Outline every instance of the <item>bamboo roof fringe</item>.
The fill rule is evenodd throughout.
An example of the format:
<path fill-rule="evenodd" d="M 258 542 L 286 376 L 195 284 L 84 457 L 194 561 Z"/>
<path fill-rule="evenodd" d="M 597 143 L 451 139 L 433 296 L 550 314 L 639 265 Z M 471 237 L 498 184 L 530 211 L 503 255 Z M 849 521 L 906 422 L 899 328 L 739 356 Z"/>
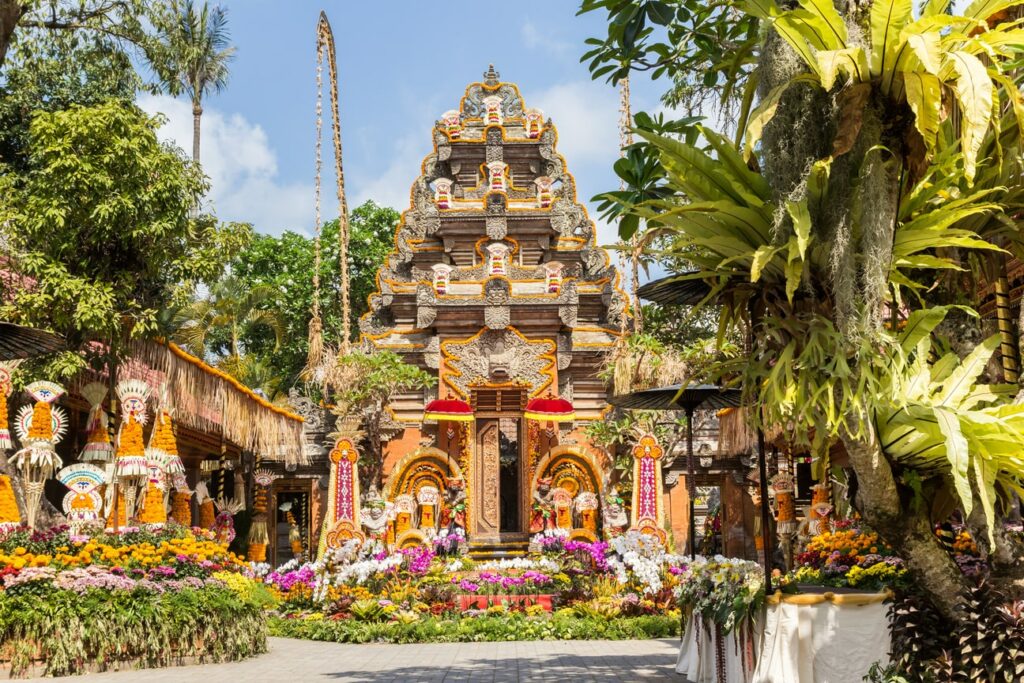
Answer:
<path fill-rule="evenodd" d="M 756 432 L 748 424 L 748 409 L 744 407 L 737 407 L 724 409 L 718 413 L 719 425 L 719 454 L 723 456 L 732 456 L 756 451 L 757 441 Z"/>
<path fill-rule="evenodd" d="M 258 454 L 262 459 L 298 465 L 310 464 L 302 446 L 303 430 L 303 417 L 273 404 L 243 385 L 234 378 L 182 350 L 173 343 L 136 340 L 129 343 L 129 354 L 136 363 L 163 374 L 167 389 L 168 407 L 173 410 L 174 420 L 185 427 L 221 435 L 244 450 Z"/>

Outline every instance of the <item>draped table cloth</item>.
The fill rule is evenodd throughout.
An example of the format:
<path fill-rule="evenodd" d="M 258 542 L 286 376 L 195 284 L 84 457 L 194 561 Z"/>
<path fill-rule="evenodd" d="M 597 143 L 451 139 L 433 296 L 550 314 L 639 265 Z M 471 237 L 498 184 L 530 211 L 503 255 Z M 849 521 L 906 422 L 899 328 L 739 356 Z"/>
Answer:
<path fill-rule="evenodd" d="M 890 595 L 886 593 L 826 593 L 776 594 L 768 597 L 764 614 L 755 623 L 725 635 L 711 622 L 692 614 L 687 618 L 676 669 L 690 683 L 861 683 L 871 665 L 878 660 L 884 667 L 889 662 L 890 634 L 885 601 Z"/>

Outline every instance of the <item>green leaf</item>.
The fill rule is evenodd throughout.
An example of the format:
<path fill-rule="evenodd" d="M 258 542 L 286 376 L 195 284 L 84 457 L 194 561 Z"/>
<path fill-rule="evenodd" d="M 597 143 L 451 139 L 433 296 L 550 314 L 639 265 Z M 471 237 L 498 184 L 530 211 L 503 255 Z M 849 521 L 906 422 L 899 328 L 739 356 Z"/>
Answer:
<path fill-rule="evenodd" d="M 751 114 L 745 135 L 745 143 L 743 153 L 743 158 L 749 160 L 753 152 L 755 146 L 762 136 L 764 128 L 774 116 L 781 98 L 789 87 L 797 83 L 813 83 L 818 80 L 808 74 L 802 74 L 787 82 L 774 87 L 758 105 Z"/>
<path fill-rule="evenodd" d="M 841 72 L 852 78 L 854 82 L 867 81 L 870 77 L 870 72 L 868 67 L 866 54 L 860 46 L 851 48 L 836 50 L 825 50 L 817 52 L 816 56 L 821 76 L 821 84 L 824 90 L 832 90 L 837 77 Z"/>
<path fill-rule="evenodd" d="M 955 407 L 968 395 L 976 380 L 984 370 L 992 355 L 999 346 L 1000 342 L 1000 334 L 995 334 L 976 346 L 963 360 L 957 368 L 942 385 L 936 396 L 936 400 L 939 406 Z"/>
<path fill-rule="evenodd" d="M 978 58 L 964 51 L 953 51 L 947 55 L 946 64 L 956 75 L 955 93 L 962 112 L 961 133 L 961 151 L 964 161 L 964 172 L 969 184 L 973 182 L 976 171 L 977 159 L 991 120 L 993 104 L 994 86 L 985 66 Z"/>
<path fill-rule="evenodd" d="M 939 429 L 945 440 L 946 456 L 950 463 L 954 486 L 959 496 L 964 509 L 965 516 L 969 515 L 973 506 L 972 492 L 968 476 L 970 458 L 967 441 L 961 430 L 959 420 L 952 410 L 937 406 L 932 409 Z"/>
<path fill-rule="evenodd" d="M 883 82 L 891 79 L 891 73 L 895 70 L 897 47 L 902 29 L 911 20 L 913 4 L 911 0 L 877 0 L 871 4 L 870 19 L 871 58 L 870 65 L 873 75 L 882 77 Z"/>
<path fill-rule="evenodd" d="M 941 92 L 941 83 L 938 77 L 928 73 L 908 72 L 903 74 L 907 101 L 915 115 L 914 119 L 915 127 L 921 135 L 928 149 L 933 150 L 935 145 L 940 123 L 942 101 Z"/>

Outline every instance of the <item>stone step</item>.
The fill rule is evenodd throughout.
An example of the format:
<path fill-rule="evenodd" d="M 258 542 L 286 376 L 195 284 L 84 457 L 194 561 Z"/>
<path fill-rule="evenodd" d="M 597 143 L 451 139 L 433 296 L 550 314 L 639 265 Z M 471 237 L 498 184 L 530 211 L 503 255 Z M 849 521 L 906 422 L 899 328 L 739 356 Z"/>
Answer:
<path fill-rule="evenodd" d="M 469 547 L 469 555 L 472 559 L 477 560 L 508 559 L 527 556 L 529 544 L 529 541 L 505 541 L 503 542 L 481 543 L 470 542 Z"/>

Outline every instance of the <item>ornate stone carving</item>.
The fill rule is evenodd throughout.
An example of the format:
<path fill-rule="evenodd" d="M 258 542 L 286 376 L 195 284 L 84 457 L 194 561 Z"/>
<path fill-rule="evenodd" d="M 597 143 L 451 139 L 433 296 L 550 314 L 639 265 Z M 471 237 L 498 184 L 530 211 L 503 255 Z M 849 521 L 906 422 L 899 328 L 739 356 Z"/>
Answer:
<path fill-rule="evenodd" d="M 484 309 L 484 322 L 487 327 L 492 330 L 500 330 L 509 326 L 511 322 L 510 311 L 510 306 L 489 306 Z"/>
<path fill-rule="evenodd" d="M 424 361 L 427 367 L 435 370 L 439 368 L 440 355 L 439 351 L 440 341 L 437 336 L 431 336 L 422 352 Z"/>
<path fill-rule="evenodd" d="M 556 339 L 557 347 L 557 357 L 558 361 L 557 366 L 558 370 L 566 370 L 571 364 L 573 355 L 571 338 L 571 334 L 559 334 Z"/>
<path fill-rule="evenodd" d="M 530 387 L 532 395 L 551 382 L 554 363 L 555 344 L 549 340 L 528 340 L 511 327 L 500 331 L 489 330 L 463 342 L 450 340 L 442 343 L 442 348 L 448 357 L 449 372 L 444 375 L 444 382 L 464 397 L 469 397 L 472 383 L 484 380 L 503 378 L 494 371 L 502 371 L 505 377 L 514 378 Z"/>
<path fill-rule="evenodd" d="M 507 219 L 503 216 L 486 216 L 486 233 L 488 237 L 494 240 L 503 240 L 507 235 Z"/>
<path fill-rule="evenodd" d="M 485 285 L 485 294 L 486 304 L 490 306 L 507 304 L 511 295 L 511 285 L 507 279 L 498 277 L 500 278 L 492 278 L 487 281 Z"/>

